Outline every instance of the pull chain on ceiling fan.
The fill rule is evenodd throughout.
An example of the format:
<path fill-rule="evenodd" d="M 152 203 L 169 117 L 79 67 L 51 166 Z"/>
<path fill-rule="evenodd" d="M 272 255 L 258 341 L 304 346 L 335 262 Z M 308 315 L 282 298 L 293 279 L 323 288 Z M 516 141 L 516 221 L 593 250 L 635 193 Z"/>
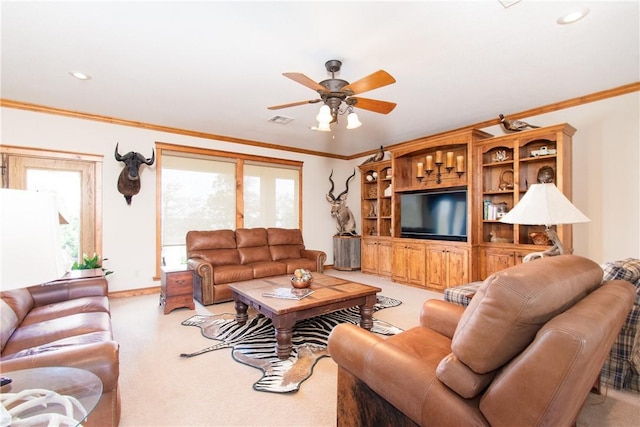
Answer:
<path fill-rule="evenodd" d="M 335 78 L 335 73 L 340 71 L 342 62 L 338 60 L 330 60 L 325 63 L 326 70 L 331 74 L 331 78 L 318 83 L 301 73 L 283 73 L 283 75 L 317 92 L 321 98 L 267 107 L 273 110 L 315 103 L 324 102 L 316 119 L 320 122 L 317 130 L 330 131 L 329 124 L 336 123 L 338 114 L 349 113 L 347 129 L 351 129 L 362 125 L 353 111 L 355 107 L 382 114 L 387 114 L 393 110 L 397 104 L 390 102 L 353 96 L 388 85 L 396 81 L 390 74 L 383 70 L 379 70 L 351 84 L 344 80 Z M 346 108 L 340 109 L 344 101 Z"/>

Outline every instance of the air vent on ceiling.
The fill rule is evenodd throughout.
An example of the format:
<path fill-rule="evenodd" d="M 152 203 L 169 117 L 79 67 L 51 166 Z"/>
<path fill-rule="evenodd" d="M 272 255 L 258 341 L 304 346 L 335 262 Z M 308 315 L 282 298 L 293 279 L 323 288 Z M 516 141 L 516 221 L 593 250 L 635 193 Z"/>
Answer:
<path fill-rule="evenodd" d="M 507 8 L 521 1 L 519 0 L 497 0 L 504 6 L 502 7 Z"/>
<path fill-rule="evenodd" d="M 267 120 L 270 122 L 281 124 L 287 124 L 294 120 L 294 119 L 289 117 L 278 115 L 276 115 Z"/>

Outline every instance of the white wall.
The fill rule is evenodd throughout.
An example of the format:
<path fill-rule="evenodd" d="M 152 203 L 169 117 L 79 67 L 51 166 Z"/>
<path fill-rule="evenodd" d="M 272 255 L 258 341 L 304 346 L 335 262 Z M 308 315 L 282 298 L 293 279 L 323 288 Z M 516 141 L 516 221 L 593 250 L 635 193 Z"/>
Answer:
<path fill-rule="evenodd" d="M 335 232 L 335 221 L 330 215 L 325 195 L 329 188 L 328 175 L 333 168 L 337 194 L 343 190 L 345 180 L 363 159 L 344 161 L 222 142 L 98 122 L 2 108 L 0 142 L 4 145 L 28 146 L 104 155 L 103 178 L 103 256 L 110 260 L 104 265 L 115 272 L 109 279 L 111 292 L 157 286 L 152 279 L 155 269 L 155 166 L 142 168 L 142 189 L 129 207 L 115 187 L 122 165 L 112 157 L 116 142 L 120 142 L 120 152 L 137 151 L 149 156 L 156 141 L 303 161 L 303 230 L 306 246 L 311 249 L 320 249 L 328 254 L 327 264 L 333 263 L 332 237 Z M 574 225 L 574 252 L 599 262 L 629 257 L 640 258 L 640 98 L 638 92 L 526 119 L 533 123 L 543 126 L 567 122 L 577 128 L 573 146 L 573 201 L 591 219 L 591 223 Z M 348 204 L 358 219 L 360 210 L 360 174 L 356 173 L 349 192 Z M 498 126 L 484 129 L 495 135 L 504 134 Z M 356 223 L 360 233 L 361 227 L 359 218 Z"/>
<path fill-rule="evenodd" d="M 110 291 L 116 291 L 158 286 L 152 279 L 155 273 L 155 214 L 156 210 L 155 189 L 155 165 L 151 167 L 143 166 L 141 170 L 142 190 L 133 199 L 129 207 L 116 187 L 117 179 L 123 165 L 114 159 L 114 150 L 117 142 L 121 154 L 130 151 L 137 151 L 149 157 L 155 142 L 161 142 L 303 161 L 303 192 L 302 201 L 303 235 L 306 247 L 325 251 L 328 257 L 327 264 L 333 264 L 332 236 L 335 232 L 335 221 L 330 215 L 330 207 L 324 195 L 331 188 L 327 178 L 331 169 L 335 169 L 334 176 L 338 188 L 352 171 L 351 162 L 222 142 L 98 122 L 4 108 L 0 110 L 2 122 L 0 142 L 4 145 L 26 146 L 103 155 L 103 245 L 102 256 L 108 259 L 103 266 L 115 272 L 109 278 Z M 358 190 L 353 197 L 359 200 L 359 176 L 353 185 Z"/>

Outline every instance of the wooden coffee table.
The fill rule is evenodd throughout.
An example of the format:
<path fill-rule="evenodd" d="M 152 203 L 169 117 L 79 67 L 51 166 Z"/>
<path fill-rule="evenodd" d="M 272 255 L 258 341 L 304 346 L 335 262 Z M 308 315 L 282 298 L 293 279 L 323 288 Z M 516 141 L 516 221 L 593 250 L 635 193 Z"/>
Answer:
<path fill-rule="evenodd" d="M 296 322 L 345 308 L 359 306 L 361 319 L 360 326 L 365 329 L 370 330 L 373 325 L 372 315 L 374 305 L 377 301 L 376 294 L 382 290 L 376 287 L 366 285 L 317 273 L 313 273 L 314 280 L 310 287 L 314 293 L 300 300 L 283 299 L 263 296 L 263 293 L 272 291 L 277 288 L 286 287 L 291 287 L 290 279 L 292 275 L 268 277 L 263 279 L 257 279 L 229 284 L 235 304 L 236 320 L 240 325 L 244 325 L 248 319 L 248 306 L 253 308 L 270 319 L 274 325 L 276 338 L 276 352 L 279 359 L 287 359 L 292 349 L 292 331 Z"/>

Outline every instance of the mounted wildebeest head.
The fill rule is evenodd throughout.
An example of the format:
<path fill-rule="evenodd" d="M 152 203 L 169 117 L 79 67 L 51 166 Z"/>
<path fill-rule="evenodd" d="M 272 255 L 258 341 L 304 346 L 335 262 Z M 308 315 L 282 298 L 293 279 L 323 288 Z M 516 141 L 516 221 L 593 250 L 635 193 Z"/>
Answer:
<path fill-rule="evenodd" d="M 115 149 L 115 159 L 124 163 L 125 167 L 121 172 L 118 179 L 117 187 L 119 192 L 124 195 L 125 198 L 128 205 L 130 205 L 132 196 L 139 193 L 141 185 L 139 175 L 140 164 L 153 165 L 155 158 L 155 151 L 152 150 L 152 158 L 145 158 L 142 154 L 131 151 L 121 156 L 118 151 L 118 143 Z"/>

